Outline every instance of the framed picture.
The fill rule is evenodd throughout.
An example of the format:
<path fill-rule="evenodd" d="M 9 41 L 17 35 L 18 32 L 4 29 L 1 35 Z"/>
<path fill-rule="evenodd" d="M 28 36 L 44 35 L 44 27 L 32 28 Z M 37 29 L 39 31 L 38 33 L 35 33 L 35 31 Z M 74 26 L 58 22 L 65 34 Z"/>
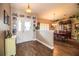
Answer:
<path fill-rule="evenodd" d="M 3 17 L 4 15 L 3 20 L 4 24 L 10 25 L 9 24 L 9 16 L 5 10 L 3 12 Z M 6 39 L 8 34 L 8 30 L 5 30 L 4 33 L 5 40 Z"/>
<path fill-rule="evenodd" d="M 10 25 L 9 24 L 9 16 L 5 10 L 4 11 L 4 24 Z"/>

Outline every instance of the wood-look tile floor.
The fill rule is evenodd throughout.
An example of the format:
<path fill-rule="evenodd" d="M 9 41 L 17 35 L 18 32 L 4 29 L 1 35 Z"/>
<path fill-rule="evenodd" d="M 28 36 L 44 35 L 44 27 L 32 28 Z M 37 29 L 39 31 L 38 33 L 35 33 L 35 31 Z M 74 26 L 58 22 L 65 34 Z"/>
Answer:
<path fill-rule="evenodd" d="M 79 56 L 79 49 L 74 46 L 64 42 L 56 41 L 54 43 L 54 50 L 52 50 L 48 48 L 40 43 L 36 41 L 30 41 L 28 42 L 17 44 L 16 51 L 16 56 Z"/>
<path fill-rule="evenodd" d="M 47 47 L 36 41 L 30 41 L 28 42 L 17 44 L 16 51 L 16 56 L 52 56 L 52 50 Z"/>
<path fill-rule="evenodd" d="M 56 41 L 53 43 L 55 44 L 54 47 L 53 55 L 56 56 L 79 56 L 79 49 L 74 46 L 64 42 Z"/>

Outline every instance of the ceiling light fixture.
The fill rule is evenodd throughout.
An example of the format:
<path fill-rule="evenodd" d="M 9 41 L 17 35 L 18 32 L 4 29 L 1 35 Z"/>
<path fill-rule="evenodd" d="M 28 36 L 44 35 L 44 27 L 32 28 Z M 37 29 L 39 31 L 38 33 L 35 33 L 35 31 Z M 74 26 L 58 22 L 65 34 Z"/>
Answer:
<path fill-rule="evenodd" d="M 28 3 L 28 8 L 26 10 L 27 13 L 31 13 L 32 11 L 29 4 Z"/>

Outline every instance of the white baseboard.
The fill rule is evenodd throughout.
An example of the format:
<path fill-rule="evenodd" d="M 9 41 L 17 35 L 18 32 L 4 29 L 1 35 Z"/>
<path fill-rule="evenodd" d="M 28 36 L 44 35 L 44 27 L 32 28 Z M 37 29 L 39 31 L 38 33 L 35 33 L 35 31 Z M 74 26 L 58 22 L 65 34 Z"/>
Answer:
<path fill-rule="evenodd" d="M 32 39 L 34 40 L 23 41 L 19 42 L 16 42 L 16 44 L 27 42 L 32 41 L 36 41 L 36 39 Z"/>
<path fill-rule="evenodd" d="M 37 41 L 49 48 L 52 49 L 55 47 L 53 45 L 52 47 L 41 41 L 37 39 L 33 39 L 35 40 L 28 40 L 31 41 Z M 16 44 L 27 42 L 29 41 L 24 41 L 22 42 L 17 42 Z"/>
<path fill-rule="evenodd" d="M 49 48 L 51 49 L 55 48 L 52 46 L 52 47 L 41 41 L 37 39 L 37 41 Z"/>

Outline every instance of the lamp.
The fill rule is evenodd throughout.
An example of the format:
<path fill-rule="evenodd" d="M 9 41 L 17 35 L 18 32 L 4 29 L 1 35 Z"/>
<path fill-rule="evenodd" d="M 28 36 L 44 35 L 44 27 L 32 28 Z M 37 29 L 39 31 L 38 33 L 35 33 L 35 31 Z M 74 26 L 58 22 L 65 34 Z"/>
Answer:
<path fill-rule="evenodd" d="M 6 23 L 5 25 L 1 19 L 0 21 L 0 31 L 10 30 L 9 29 L 9 27 Z"/>
<path fill-rule="evenodd" d="M 26 10 L 27 13 L 31 13 L 32 11 L 28 3 L 28 8 Z"/>

